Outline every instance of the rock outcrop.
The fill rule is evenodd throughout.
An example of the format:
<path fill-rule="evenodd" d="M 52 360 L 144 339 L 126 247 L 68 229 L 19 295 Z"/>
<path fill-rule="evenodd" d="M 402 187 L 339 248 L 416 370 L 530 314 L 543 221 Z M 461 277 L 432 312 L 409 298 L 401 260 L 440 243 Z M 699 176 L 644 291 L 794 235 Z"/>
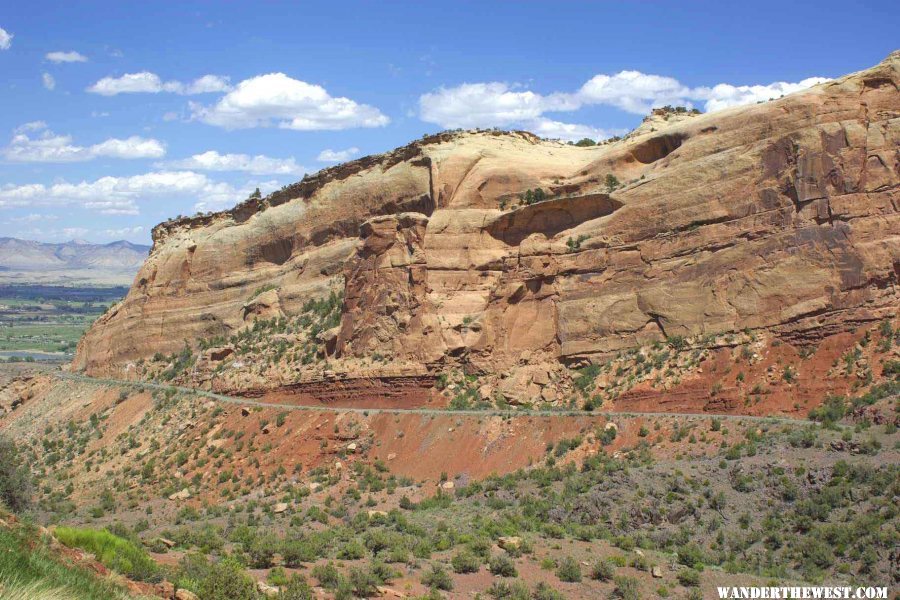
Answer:
<path fill-rule="evenodd" d="M 670 120 L 659 114 L 621 141 L 583 148 L 539 139 L 525 132 L 460 132 L 427 137 L 398 150 L 331 168 L 263 199 L 250 200 L 229 211 L 164 223 L 154 229 L 154 246 L 126 299 L 94 324 L 80 345 L 73 366 L 95 374 L 125 372 L 128 363 L 159 353 L 174 352 L 201 339 L 232 334 L 256 318 L 297 315 L 306 301 L 343 291 L 340 327 L 322 335 L 329 367 L 368 356 L 421 365 L 422 371 L 460 362 L 480 371 L 498 372 L 520 363 L 575 363 L 666 338 L 759 329 L 800 344 L 895 314 L 900 298 L 900 52 L 875 67 L 768 103 Z"/>

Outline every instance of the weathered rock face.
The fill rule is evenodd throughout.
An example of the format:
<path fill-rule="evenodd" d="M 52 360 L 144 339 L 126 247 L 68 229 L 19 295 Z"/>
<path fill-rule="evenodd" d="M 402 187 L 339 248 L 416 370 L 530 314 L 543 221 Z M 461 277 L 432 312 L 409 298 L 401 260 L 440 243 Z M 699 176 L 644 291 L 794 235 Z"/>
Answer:
<path fill-rule="evenodd" d="M 524 133 L 481 132 L 432 136 L 391 153 L 332 168 L 261 201 L 251 201 L 224 213 L 162 224 L 154 232 L 155 245 L 126 300 L 96 323 L 79 347 L 74 366 L 97 373 L 121 370 L 128 361 L 181 348 L 188 341 L 233 332 L 255 317 L 296 314 L 305 300 L 344 289 L 343 319 L 329 352 L 335 362 L 376 354 L 392 360 L 432 365 L 460 360 L 490 372 L 523 362 L 572 361 L 666 338 L 761 328 L 795 341 L 810 340 L 893 314 L 898 306 L 900 267 L 900 53 L 894 53 L 877 67 L 772 102 L 666 122 L 656 117 L 620 142 L 585 148 L 543 141 Z M 546 190 L 548 200 L 525 206 L 519 198 L 528 189 Z M 624 185 L 609 187 L 610 173 Z"/>

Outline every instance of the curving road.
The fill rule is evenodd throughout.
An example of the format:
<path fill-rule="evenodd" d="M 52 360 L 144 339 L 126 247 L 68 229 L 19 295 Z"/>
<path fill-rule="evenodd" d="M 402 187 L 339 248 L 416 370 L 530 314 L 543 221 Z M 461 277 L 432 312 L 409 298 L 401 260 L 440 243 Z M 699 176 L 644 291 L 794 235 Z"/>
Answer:
<path fill-rule="evenodd" d="M 589 417 L 593 416 L 620 417 L 652 416 L 663 417 L 669 416 L 690 419 L 702 419 L 717 418 L 725 420 L 766 422 L 770 423 L 813 424 L 810 420 L 785 417 L 700 413 L 642 412 L 588 411 L 576 410 L 532 410 L 528 409 L 504 410 L 491 409 L 483 410 L 458 410 L 423 408 L 370 408 L 315 406 L 282 404 L 258 401 L 238 396 L 231 396 L 203 390 L 173 385 L 165 384 L 92 377 L 57 371 L 49 374 L 60 379 L 103 385 L 126 387 L 144 390 L 174 390 L 178 392 L 207 398 L 217 402 L 242 406 L 301 411 L 339 413 L 380 414 L 413 414 L 437 416 L 458 415 L 520 417 Z"/>

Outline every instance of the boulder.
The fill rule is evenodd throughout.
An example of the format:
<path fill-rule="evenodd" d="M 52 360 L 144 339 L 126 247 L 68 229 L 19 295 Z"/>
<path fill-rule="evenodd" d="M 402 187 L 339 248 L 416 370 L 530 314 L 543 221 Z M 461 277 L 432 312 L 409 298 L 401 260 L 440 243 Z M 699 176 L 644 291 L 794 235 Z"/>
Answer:
<path fill-rule="evenodd" d="M 277 289 L 269 289 L 254 297 L 242 306 L 242 315 L 243 321 L 266 320 L 283 316 L 279 295 Z"/>
<path fill-rule="evenodd" d="M 169 495 L 168 499 L 174 501 L 179 500 L 183 500 L 190 499 L 191 495 L 190 491 L 186 488 L 181 490 L 170 495 Z"/>
<path fill-rule="evenodd" d="M 522 545 L 523 541 L 521 537 L 515 536 L 503 536 L 498 539 L 498 546 L 503 549 L 509 551 L 516 551 L 520 549 Z"/>
<path fill-rule="evenodd" d="M 175 594 L 175 588 L 174 584 L 166 580 L 162 581 L 154 586 L 154 591 L 158 596 L 167 600 L 174 598 Z"/>
<path fill-rule="evenodd" d="M 259 593 L 268 598 L 274 598 L 280 596 L 280 589 L 267 583 L 263 581 L 258 581 L 256 586 Z"/>

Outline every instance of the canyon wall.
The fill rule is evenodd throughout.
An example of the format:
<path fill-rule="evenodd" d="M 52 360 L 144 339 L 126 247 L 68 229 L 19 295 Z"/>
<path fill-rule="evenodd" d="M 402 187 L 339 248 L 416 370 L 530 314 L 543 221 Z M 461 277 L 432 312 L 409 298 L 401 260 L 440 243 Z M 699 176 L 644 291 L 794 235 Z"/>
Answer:
<path fill-rule="evenodd" d="M 900 52 L 875 67 L 774 101 L 702 115 L 659 112 L 624 139 L 587 148 L 543 140 L 524 132 L 448 132 L 420 140 L 397 150 L 327 169 L 266 198 L 249 200 L 229 211 L 167 222 L 155 227 L 153 249 L 126 298 L 92 326 L 79 347 L 73 367 L 94 374 L 126 374 L 136 361 L 238 331 L 256 318 L 298 315 L 307 299 L 343 293 L 341 322 L 320 341 L 331 370 L 377 354 L 385 372 L 400 363 L 431 372 L 461 362 L 485 372 L 498 372 L 517 364 L 543 362 L 575 364 L 661 339 L 754 330 L 803 344 L 896 314 L 900 298 Z M 528 205 L 522 199 L 527 190 L 544 190 L 547 199 Z M 323 365 L 304 367 L 313 379 Z"/>

